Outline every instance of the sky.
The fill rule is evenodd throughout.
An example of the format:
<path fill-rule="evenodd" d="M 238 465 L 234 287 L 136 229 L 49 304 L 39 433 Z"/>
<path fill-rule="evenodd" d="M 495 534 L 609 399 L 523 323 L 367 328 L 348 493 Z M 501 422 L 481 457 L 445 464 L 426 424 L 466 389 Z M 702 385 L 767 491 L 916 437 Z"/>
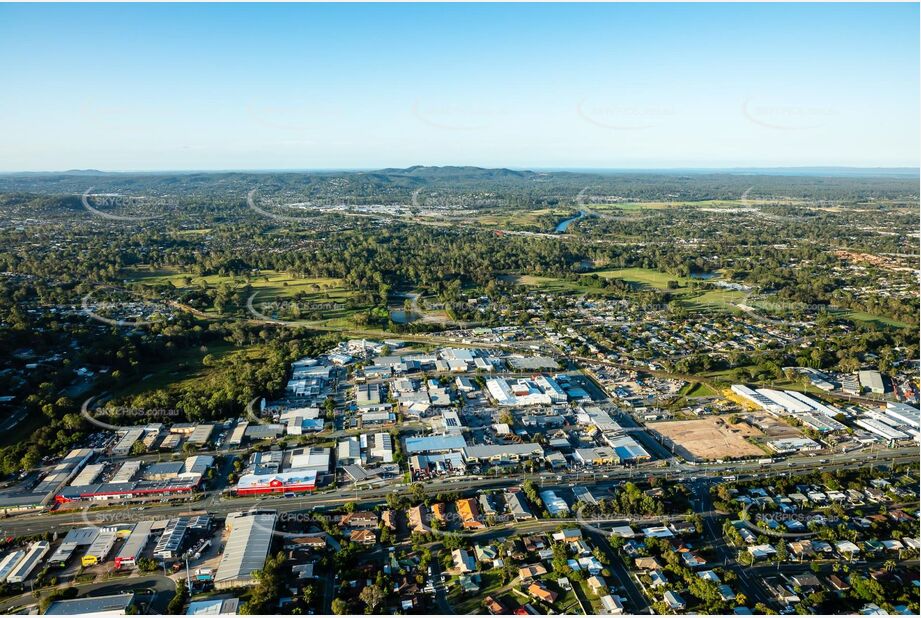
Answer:
<path fill-rule="evenodd" d="M 635 168 L 822 166 L 919 166 L 919 4 L 777 4 L 65 4 L 0 4 L 0 171 L 112 170 L 361 169 L 418 165 L 470 165 L 523 168 Z"/>

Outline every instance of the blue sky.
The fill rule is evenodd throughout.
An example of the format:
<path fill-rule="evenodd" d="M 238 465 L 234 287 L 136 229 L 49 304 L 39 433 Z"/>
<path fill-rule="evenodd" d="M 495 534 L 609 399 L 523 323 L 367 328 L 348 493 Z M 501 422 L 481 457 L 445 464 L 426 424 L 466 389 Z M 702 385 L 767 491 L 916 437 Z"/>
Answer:
<path fill-rule="evenodd" d="M 226 5 L 204 4 L 122 5 L 3 5 L 0 15 L 0 171 L 84 169 L 127 170 L 365 168 L 419 164 L 543 167 L 917 166 L 919 162 L 919 6 L 915 4 L 453 4 Z"/>

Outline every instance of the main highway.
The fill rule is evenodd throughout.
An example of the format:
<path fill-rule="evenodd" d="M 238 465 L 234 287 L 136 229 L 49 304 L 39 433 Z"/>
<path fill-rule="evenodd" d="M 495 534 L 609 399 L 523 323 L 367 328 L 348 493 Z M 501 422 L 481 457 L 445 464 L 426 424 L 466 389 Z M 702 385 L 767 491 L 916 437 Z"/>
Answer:
<path fill-rule="evenodd" d="M 680 481 L 688 485 L 703 482 L 711 484 L 730 476 L 739 480 L 809 473 L 822 469 L 835 470 L 865 467 L 879 467 L 918 462 L 918 448 L 909 446 L 870 452 L 859 451 L 811 456 L 799 455 L 771 463 L 733 462 L 695 466 L 673 462 L 669 465 L 646 464 L 631 468 L 613 466 L 565 474 L 541 473 L 525 473 L 506 476 L 473 476 L 440 478 L 421 484 L 427 494 L 452 493 L 475 493 L 484 489 L 508 487 L 530 480 L 545 488 L 570 488 L 576 485 L 594 487 L 602 491 L 624 481 L 660 478 Z M 280 513 L 337 507 L 350 502 L 366 506 L 384 502 L 390 494 L 406 495 L 415 490 L 411 486 L 400 482 L 387 485 L 362 488 L 340 487 L 293 497 L 232 497 L 217 490 L 193 494 L 191 501 L 175 503 L 148 503 L 141 506 L 55 510 L 48 512 L 19 514 L 0 519 L 0 534 L 18 536 L 39 534 L 48 531 L 60 531 L 75 527 L 168 518 L 195 512 L 208 512 L 218 516 L 255 507 L 273 509 Z"/>

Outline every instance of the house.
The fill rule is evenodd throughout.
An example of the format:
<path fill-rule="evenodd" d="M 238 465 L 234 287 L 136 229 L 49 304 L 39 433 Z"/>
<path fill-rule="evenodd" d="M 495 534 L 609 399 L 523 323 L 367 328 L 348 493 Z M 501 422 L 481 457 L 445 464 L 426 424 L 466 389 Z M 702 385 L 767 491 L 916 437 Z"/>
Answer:
<path fill-rule="evenodd" d="M 372 529 L 377 527 L 378 523 L 378 519 L 375 513 L 367 511 L 348 513 L 342 516 L 339 523 L 341 527 L 356 529 Z"/>
<path fill-rule="evenodd" d="M 685 565 L 691 568 L 696 568 L 702 566 L 706 564 L 706 560 L 699 556 L 696 552 L 690 551 L 686 551 L 681 553 L 681 558 Z"/>
<path fill-rule="evenodd" d="M 472 498 L 458 499 L 455 504 L 458 514 L 461 519 L 463 527 L 469 529 L 484 528 L 485 524 L 479 519 L 479 512 L 476 501 Z"/>
<path fill-rule="evenodd" d="M 588 585 L 594 594 L 598 595 L 602 592 L 607 590 L 607 585 L 603 577 L 599 576 L 591 576 L 587 581 Z"/>
<path fill-rule="evenodd" d="M 660 569 L 662 566 L 659 560 L 655 557 L 639 557 L 634 560 L 636 568 L 639 570 L 650 571 L 648 570 Z"/>
<path fill-rule="evenodd" d="M 519 492 L 510 492 L 504 494 L 507 509 L 514 519 L 518 521 L 533 519 L 533 515 L 530 511 L 524 499 Z"/>
<path fill-rule="evenodd" d="M 454 567 L 459 573 L 468 573 L 476 571 L 476 562 L 465 549 L 456 549 L 452 551 L 452 556 Z"/>
<path fill-rule="evenodd" d="M 367 546 L 374 545 L 377 541 L 375 530 L 358 529 L 360 530 L 352 530 L 350 534 L 350 541 Z"/>
<path fill-rule="evenodd" d="M 407 516 L 411 533 L 420 533 L 424 534 L 430 532 L 429 519 L 427 510 L 424 504 L 408 509 Z"/>
<path fill-rule="evenodd" d="M 447 518 L 447 511 L 446 507 L 444 503 L 437 503 L 432 505 L 432 514 L 436 521 L 440 523 L 446 522 Z"/>
<path fill-rule="evenodd" d="M 484 600 L 484 604 L 489 613 L 493 615 L 499 615 L 508 614 L 507 609 L 499 602 L 491 596 L 487 596 Z"/>
<path fill-rule="evenodd" d="M 526 582 L 546 574 L 549 571 L 541 564 L 537 563 L 529 566 L 519 568 L 519 578 L 524 582 Z"/>
<path fill-rule="evenodd" d="M 837 575 L 833 574 L 827 577 L 829 584 L 835 591 L 842 592 L 849 590 L 850 588 L 849 584 L 843 580 Z"/>
<path fill-rule="evenodd" d="M 568 543 L 577 541 L 582 539 L 582 533 L 580 528 L 570 528 L 561 530 L 552 534 L 553 541 Z"/>
<path fill-rule="evenodd" d="M 497 562 L 502 563 L 498 556 L 498 551 L 495 547 L 487 545 L 483 546 L 477 544 L 474 548 L 474 554 L 478 562 L 485 563 L 495 563 Z M 501 566 L 498 564 L 494 564 L 494 566 Z"/>
<path fill-rule="evenodd" d="M 686 608 L 686 603 L 680 595 L 672 591 L 666 591 L 664 594 L 664 600 L 670 609 L 674 611 L 682 610 Z"/>
<path fill-rule="evenodd" d="M 534 598 L 549 604 L 554 603 L 559 594 L 546 588 L 544 584 L 540 582 L 532 582 L 527 589 L 528 594 Z"/>
<path fill-rule="evenodd" d="M 813 573 L 800 573 L 802 574 L 791 575 L 790 579 L 794 585 L 805 591 L 806 590 L 821 589 L 822 585 L 818 578 Z"/>
<path fill-rule="evenodd" d="M 667 586 L 668 582 L 666 575 L 662 571 L 658 570 L 653 570 L 648 573 L 651 581 L 651 587 L 655 588 Z"/>
<path fill-rule="evenodd" d="M 759 545 L 748 547 L 747 549 L 749 553 L 755 560 L 768 558 L 776 554 L 776 549 L 772 546 L 768 544 Z"/>
<path fill-rule="evenodd" d="M 601 597 L 600 600 L 602 607 L 602 614 L 609 615 L 622 615 L 624 611 L 623 605 L 618 598 L 608 594 Z"/>
<path fill-rule="evenodd" d="M 849 559 L 852 558 L 860 553 L 860 549 L 857 545 L 850 541 L 839 541 L 835 543 L 835 550 L 841 555 Z"/>
<path fill-rule="evenodd" d="M 327 545 L 327 536 L 325 532 L 309 534 L 292 539 L 294 544 L 310 548 L 310 549 L 319 550 L 325 549 Z"/>

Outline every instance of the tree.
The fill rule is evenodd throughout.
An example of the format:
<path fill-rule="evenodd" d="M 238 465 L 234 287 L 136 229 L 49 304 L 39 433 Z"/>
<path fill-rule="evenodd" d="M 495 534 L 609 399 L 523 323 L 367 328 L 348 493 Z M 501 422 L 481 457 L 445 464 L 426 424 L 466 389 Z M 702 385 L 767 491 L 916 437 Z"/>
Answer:
<path fill-rule="evenodd" d="M 172 615 L 180 615 L 189 597 L 189 593 L 184 581 L 181 580 L 176 583 L 176 589 L 174 595 L 168 605 L 168 613 Z"/>
<path fill-rule="evenodd" d="M 365 613 L 373 614 L 378 607 L 383 603 L 385 596 L 384 592 L 377 584 L 370 586 L 365 586 L 359 595 L 360 600 L 367 606 L 367 612 Z"/>
<path fill-rule="evenodd" d="M 348 605 L 344 600 L 337 597 L 332 601 L 331 605 L 331 609 L 334 614 L 339 615 L 343 615 L 348 613 Z"/>

